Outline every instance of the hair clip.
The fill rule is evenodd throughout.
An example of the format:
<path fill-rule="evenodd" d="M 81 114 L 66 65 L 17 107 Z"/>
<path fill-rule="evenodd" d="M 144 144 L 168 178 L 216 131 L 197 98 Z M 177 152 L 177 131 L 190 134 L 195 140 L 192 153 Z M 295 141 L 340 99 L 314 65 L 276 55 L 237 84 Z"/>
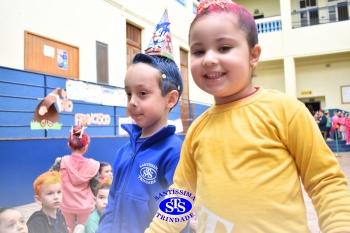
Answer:
<path fill-rule="evenodd" d="M 88 128 L 84 126 L 83 125 L 80 131 L 80 135 L 79 138 L 82 138 L 82 136 L 84 133 L 84 129 Z"/>
<path fill-rule="evenodd" d="M 162 74 L 162 78 L 165 79 L 166 79 L 166 74 Z"/>
<path fill-rule="evenodd" d="M 178 90 L 180 90 L 180 86 L 178 86 Z"/>
<path fill-rule="evenodd" d="M 73 127 L 72 125 L 70 132 L 70 137 L 73 138 Z"/>

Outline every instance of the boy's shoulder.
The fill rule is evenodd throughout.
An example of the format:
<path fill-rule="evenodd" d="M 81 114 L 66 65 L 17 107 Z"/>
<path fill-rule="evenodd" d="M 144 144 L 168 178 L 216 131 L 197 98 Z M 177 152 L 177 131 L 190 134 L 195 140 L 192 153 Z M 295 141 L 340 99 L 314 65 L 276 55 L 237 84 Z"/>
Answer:
<path fill-rule="evenodd" d="M 34 212 L 29 218 L 27 222 L 27 225 L 30 226 L 32 224 L 37 223 L 50 225 L 48 223 L 48 219 L 46 214 L 41 210 Z"/>

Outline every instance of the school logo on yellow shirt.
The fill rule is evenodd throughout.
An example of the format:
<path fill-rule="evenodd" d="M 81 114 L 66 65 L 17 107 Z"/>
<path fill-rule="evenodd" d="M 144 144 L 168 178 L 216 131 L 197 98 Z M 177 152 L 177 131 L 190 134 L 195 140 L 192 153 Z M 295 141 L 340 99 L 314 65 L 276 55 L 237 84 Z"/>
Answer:
<path fill-rule="evenodd" d="M 145 163 L 140 165 L 140 173 L 138 177 L 140 180 L 141 181 L 146 184 L 153 184 L 157 181 L 156 180 L 157 175 L 158 167 L 153 164 L 149 163 Z"/>
<path fill-rule="evenodd" d="M 192 209 L 193 205 L 192 204 L 195 200 L 195 196 L 189 192 L 184 190 L 178 189 L 171 189 L 163 191 L 154 197 L 156 201 L 163 199 L 159 204 L 159 210 L 156 214 L 156 217 L 163 221 L 172 222 L 183 222 L 187 221 L 194 216 Z"/>

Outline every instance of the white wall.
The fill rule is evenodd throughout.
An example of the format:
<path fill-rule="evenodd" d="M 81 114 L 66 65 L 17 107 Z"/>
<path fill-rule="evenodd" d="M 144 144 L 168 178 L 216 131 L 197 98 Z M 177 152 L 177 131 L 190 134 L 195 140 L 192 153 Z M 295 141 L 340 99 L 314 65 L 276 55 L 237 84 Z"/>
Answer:
<path fill-rule="evenodd" d="M 44 0 L 0 0 L 0 27 L 1 33 L 0 42 L 0 65 L 17 69 L 24 69 L 24 34 L 25 30 L 65 43 L 79 47 L 80 55 L 80 80 L 96 82 L 96 41 L 108 44 L 109 68 L 109 79 L 111 85 L 123 87 L 123 81 L 126 70 L 126 21 L 134 24 L 142 29 L 142 51 L 147 47 L 152 35 L 155 26 L 159 21 L 166 7 L 168 9 L 171 27 L 175 63 L 180 64 L 179 52 L 180 48 L 188 51 L 188 30 L 193 17 L 191 0 L 187 0 L 188 8 L 182 6 L 174 0 L 73 0 L 50 1 Z M 261 62 L 254 83 L 269 88 L 285 91 L 284 69 L 283 64 L 280 68 L 265 66 L 267 61 L 282 61 L 286 57 L 292 57 L 296 59 L 304 57 L 311 59 L 315 56 L 323 54 L 335 54 L 350 50 L 350 21 L 339 22 L 296 29 L 292 29 L 283 24 L 283 31 L 258 35 L 262 49 Z M 323 65 L 308 65 L 301 67 L 296 66 L 297 96 L 301 98 L 300 91 L 306 89 L 312 85 L 314 95 L 326 96 L 325 101 L 333 107 L 349 109 L 349 105 L 340 105 L 339 85 L 349 85 L 349 63 L 336 63 L 326 70 Z M 296 7 L 297 1 L 290 0 L 290 6 L 286 7 L 283 0 L 267 1 L 254 0 L 240 2 L 250 10 L 258 9 L 266 15 L 278 15 L 279 11 L 284 12 L 281 16 L 284 23 L 290 21 L 290 12 Z M 192 80 L 189 66 L 189 91 L 191 100 L 207 103 L 213 103 L 213 98 L 199 89 Z M 337 78 L 331 84 L 319 80 L 324 80 L 336 74 Z M 319 4 L 326 5 L 325 0 L 321 0 Z M 283 5 L 283 9 L 278 9 Z"/>
<path fill-rule="evenodd" d="M 345 110 L 350 112 L 350 104 L 341 104 L 341 86 L 346 85 L 350 85 L 350 60 L 346 61 L 323 63 L 313 64 L 305 66 L 298 66 L 296 70 L 297 72 L 297 92 L 298 98 L 304 98 L 325 97 L 325 106 L 321 107 L 337 108 Z M 313 94 L 309 95 L 304 95 L 300 92 L 307 90 L 311 90 Z"/>

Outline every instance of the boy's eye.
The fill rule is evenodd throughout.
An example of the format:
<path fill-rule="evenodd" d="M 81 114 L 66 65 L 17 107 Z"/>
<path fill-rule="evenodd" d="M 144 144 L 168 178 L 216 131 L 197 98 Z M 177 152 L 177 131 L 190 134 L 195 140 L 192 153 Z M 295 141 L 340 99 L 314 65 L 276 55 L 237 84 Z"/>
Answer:
<path fill-rule="evenodd" d="M 131 93 L 126 93 L 127 96 L 131 96 Z"/>
<path fill-rule="evenodd" d="M 14 223 L 11 223 L 7 225 L 7 229 L 14 229 L 15 225 Z"/>
<path fill-rule="evenodd" d="M 140 95 L 141 94 L 142 95 L 146 95 L 146 92 L 145 91 L 141 91 Z"/>

